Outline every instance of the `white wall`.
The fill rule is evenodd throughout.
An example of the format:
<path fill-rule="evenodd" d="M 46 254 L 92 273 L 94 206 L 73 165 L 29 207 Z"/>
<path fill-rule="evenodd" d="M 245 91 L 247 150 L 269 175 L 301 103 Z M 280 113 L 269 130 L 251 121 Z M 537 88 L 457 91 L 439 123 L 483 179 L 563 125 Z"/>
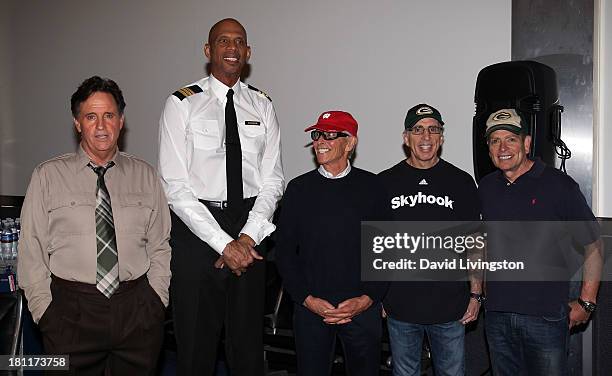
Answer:
<path fill-rule="evenodd" d="M 595 63 L 598 74 L 595 79 L 599 78 L 596 84 L 596 91 L 594 97 L 596 105 L 596 110 L 594 114 L 595 124 L 596 143 L 595 148 L 597 159 L 594 177 L 594 187 L 597 187 L 594 196 L 594 207 L 597 217 L 612 217 L 612 128 L 612 70 L 610 66 L 612 62 L 612 4 L 605 0 L 598 0 L 599 10 L 599 24 L 596 28 L 596 50 L 599 49 L 597 59 Z"/>
<path fill-rule="evenodd" d="M 235 17 L 245 25 L 253 52 L 250 75 L 247 82 L 269 93 L 273 99 L 282 129 L 283 160 L 287 177 L 292 178 L 313 167 L 311 152 L 305 148 L 310 139 L 301 131 L 315 120 L 320 112 L 330 109 L 342 109 L 353 113 L 360 125 L 356 165 L 377 172 L 404 158 L 401 141 L 405 111 L 422 100 L 440 108 L 447 126 L 443 157 L 472 173 L 471 128 L 475 79 L 480 69 L 489 64 L 510 59 L 511 0 L 474 0 L 467 2 L 447 0 L 422 1 L 318 0 L 243 0 L 127 1 L 9 0 L 9 14 L 2 12 L 3 20 L 10 17 L 10 28 L 5 21 L 0 46 L 10 44 L 8 62 L 0 64 L 0 114 L 2 133 L 2 147 L 0 194 L 23 195 L 32 169 L 41 161 L 61 153 L 72 151 L 75 146 L 69 109 L 69 97 L 83 79 L 95 74 L 114 78 L 123 90 L 127 103 L 126 150 L 155 164 L 157 156 L 157 134 L 158 120 L 165 97 L 182 86 L 203 77 L 205 61 L 201 50 L 211 24 L 224 17 Z"/>
<path fill-rule="evenodd" d="M 12 42 L 11 19 L 12 10 L 15 3 L 11 1 L 7 2 L 0 1 L 0 194 L 5 194 L 6 188 L 15 186 L 11 182 L 16 174 L 16 160 L 13 156 L 16 142 L 15 129 L 13 118 L 13 99 L 12 92 L 13 88 L 12 71 L 12 63 L 11 52 L 13 48 Z"/>

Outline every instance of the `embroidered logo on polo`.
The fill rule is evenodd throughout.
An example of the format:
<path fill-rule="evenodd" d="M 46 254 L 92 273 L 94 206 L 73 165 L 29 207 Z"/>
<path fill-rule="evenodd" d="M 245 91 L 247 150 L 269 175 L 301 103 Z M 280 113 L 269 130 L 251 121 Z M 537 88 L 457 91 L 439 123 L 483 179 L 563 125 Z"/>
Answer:
<path fill-rule="evenodd" d="M 497 113 L 492 119 L 492 120 L 497 121 L 510 119 L 512 116 L 510 113 L 501 111 L 503 112 L 501 112 Z"/>
<path fill-rule="evenodd" d="M 433 114 L 433 110 L 429 107 L 425 106 L 424 107 L 420 107 L 420 108 L 416 110 L 416 115 L 420 115 Z"/>
<path fill-rule="evenodd" d="M 446 207 L 454 210 L 453 205 L 454 200 L 451 200 L 449 196 L 443 196 L 445 197 L 431 195 L 427 195 L 419 191 L 416 195 L 402 195 L 391 198 L 391 208 L 396 209 L 405 206 L 413 207 L 419 204 L 423 204 L 436 205 Z"/>

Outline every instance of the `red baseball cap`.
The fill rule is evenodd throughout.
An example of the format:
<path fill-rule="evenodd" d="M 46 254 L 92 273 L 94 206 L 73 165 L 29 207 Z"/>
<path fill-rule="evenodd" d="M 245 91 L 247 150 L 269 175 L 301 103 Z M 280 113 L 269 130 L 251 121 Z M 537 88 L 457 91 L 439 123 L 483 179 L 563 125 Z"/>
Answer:
<path fill-rule="evenodd" d="M 305 133 L 312 130 L 317 130 L 329 132 L 347 132 L 353 136 L 357 136 L 358 124 L 357 122 L 350 113 L 342 111 L 326 111 L 319 116 L 317 123 L 305 129 Z"/>

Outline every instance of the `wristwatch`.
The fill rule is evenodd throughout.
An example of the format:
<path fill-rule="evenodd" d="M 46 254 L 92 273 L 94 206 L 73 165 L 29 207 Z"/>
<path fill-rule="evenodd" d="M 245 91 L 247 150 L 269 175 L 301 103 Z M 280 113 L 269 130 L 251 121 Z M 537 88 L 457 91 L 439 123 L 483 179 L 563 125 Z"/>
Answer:
<path fill-rule="evenodd" d="M 580 298 L 578 298 L 578 302 L 580 305 L 586 312 L 591 313 L 595 311 L 597 306 L 595 303 L 587 301 L 585 301 Z"/>
<path fill-rule="evenodd" d="M 470 294 L 470 298 L 475 299 L 478 303 L 482 303 L 484 302 L 486 298 L 485 299 L 484 295 L 472 292 Z"/>

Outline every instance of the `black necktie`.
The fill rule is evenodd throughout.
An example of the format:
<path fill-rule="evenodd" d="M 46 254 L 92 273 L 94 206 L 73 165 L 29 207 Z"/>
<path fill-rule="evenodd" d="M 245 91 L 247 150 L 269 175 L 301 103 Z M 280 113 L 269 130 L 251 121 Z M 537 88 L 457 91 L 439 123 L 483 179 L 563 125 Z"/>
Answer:
<path fill-rule="evenodd" d="M 234 91 L 230 88 L 227 95 L 227 100 L 225 110 L 226 136 L 226 167 L 227 189 L 227 195 L 228 207 L 235 208 L 242 206 L 243 195 L 242 176 L 242 156 L 240 140 L 238 130 L 237 118 L 234 105 L 233 97 Z"/>
<path fill-rule="evenodd" d="M 97 289 L 109 298 L 119 286 L 118 257 L 114 224 L 110 196 L 106 186 L 104 176 L 106 171 L 115 164 L 111 161 L 105 167 L 95 166 L 90 163 L 89 166 L 98 176 L 96 193 L 97 197 L 97 202 L 95 211 L 96 229 L 97 257 L 97 272 L 96 281 Z"/>

